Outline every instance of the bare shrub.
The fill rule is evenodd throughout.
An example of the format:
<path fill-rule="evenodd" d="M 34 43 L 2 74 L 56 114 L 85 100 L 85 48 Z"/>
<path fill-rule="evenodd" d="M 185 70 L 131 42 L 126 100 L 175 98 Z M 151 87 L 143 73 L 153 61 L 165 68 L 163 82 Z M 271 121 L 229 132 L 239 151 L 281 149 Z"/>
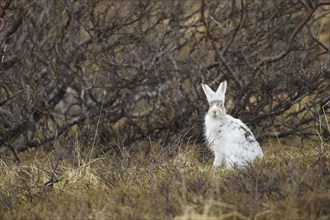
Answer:
<path fill-rule="evenodd" d="M 171 1 L 86 1 L 7 1 L 1 2 L 0 15 L 0 50 L 1 56 L 0 71 L 0 145 L 9 148 L 19 160 L 16 152 L 39 146 L 54 149 L 53 141 L 62 138 L 78 138 L 84 148 L 102 152 L 109 151 L 121 145 L 128 146 L 147 137 L 167 144 L 174 140 L 176 135 L 201 140 L 202 117 L 207 107 L 200 89 L 201 80 L 216 84 L 225 79 L 229 82 L 228 111 L 253 127 L 259 139 L 292 135 L 315 136 L 309 127 L 321 127 L 317 117 L 324 111 L 329 113 L 329 41 L 320 40 L 329 38 L 325 28 L 329 23 L 329 1 L 291 1 L 283 0 L 274 2 L 256 1 Z M 62 140 L 63 144 L 70 148 L 70 142 Z"/>

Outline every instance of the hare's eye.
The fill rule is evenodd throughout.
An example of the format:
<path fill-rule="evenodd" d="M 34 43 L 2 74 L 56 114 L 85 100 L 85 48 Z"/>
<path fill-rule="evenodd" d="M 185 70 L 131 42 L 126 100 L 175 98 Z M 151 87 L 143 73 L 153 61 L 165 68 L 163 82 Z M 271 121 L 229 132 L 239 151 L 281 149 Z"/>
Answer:
<path fill-rule="evenodd" d="M 218 107 L 223 107 L 223 103 L 220 101 L 212 101 L 211 103 L 210 101 L 210 106 L 213 106 L 214 105 Z"/>

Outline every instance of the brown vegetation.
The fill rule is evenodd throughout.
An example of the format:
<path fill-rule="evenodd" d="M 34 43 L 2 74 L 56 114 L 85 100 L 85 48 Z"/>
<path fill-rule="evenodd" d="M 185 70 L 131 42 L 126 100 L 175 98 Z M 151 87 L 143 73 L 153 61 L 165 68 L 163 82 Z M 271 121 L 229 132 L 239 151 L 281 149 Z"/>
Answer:
<path fill-rule="evenodd" d="M 0 218 L 16 217 L 21 218 L 96 218 L 101 217 L 125 218 L 134 217 L 149 218 L 235 216 L 239 217 L 278 218 L 297 217 L 310 218 L 327 217 L 330 213 L 323 207 L 328 207 L 329 199 L 325 194 L 329 188 L 329 157 L 328 153 L 330 96 L 330 16 L 330 0 L 230 1 L 203 0 L 197 1 L 166 0 L 78 1 L 51 1 L 5 0 L 0 2 L 0 147 L 1 189 Z M 202 80 L 213 86 L 224 80 L 228 81 L 227 109 L 230 114 L 241 119 L 251 127 L 266 153 L 266 159 L 244 171 L 215 171 L 206 164 L 210 156 L 206 150 L 202 136 L 203 115 L 208 106 L 200 87 Z M 295 137 L 300 141 L 279 144 Z M 289 213 L 290 206 L 295 212 Z"/>
<path fill-rule="evenodd" d="M 65 219 L 174 219 L 252 219 L 328 219 L 330 215 L 329 209 L 330 201 L 328 191 L 329 191 L 330 157 L 326 150 L 330 146 L 324 144 L 306 143 L 302 149 L 299 142 L 288 139 L 289 144 L 268 142 L 264 160 L 255 163 L 243 170 L 235 169 L 230 171 L 212 168 L 211 161 L 207 164 L 199 163 L 196 150 L 197 146 L 190 144 L 190 149 L 184 149 L 184 143 L 180 143 L 180 151 L 174 159 L 168 159 L 160 146 L 147 156 L 141 152 L 137 154 L 120 157 L 105 157 L 89 160 L 84 159 L 78 146 L 72 157 L 75 161 L 59 160 L 55 155 L 37 151 L 26 153 L 22 156 L 22 162 L 18 165 L 3 160 L 0 169 L 1 178 L 0 205 L 0 219 L 52 219 L 56 218 Z"/>

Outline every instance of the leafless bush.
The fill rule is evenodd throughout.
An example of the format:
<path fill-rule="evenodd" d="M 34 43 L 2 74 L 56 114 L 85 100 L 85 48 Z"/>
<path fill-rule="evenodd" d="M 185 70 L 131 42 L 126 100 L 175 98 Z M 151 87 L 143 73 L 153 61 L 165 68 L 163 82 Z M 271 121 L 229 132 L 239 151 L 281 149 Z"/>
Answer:
<path fill-rule="evenodd" d="M 52 148 L 52 141 L 70 137 L 70 132 L 75 132 L 85 148 L 99 149 L 103 142 L 102 152 L 110 150 L 115 146 L 125 146 L 148 137 L 166 142 L 173 142 L 175 134 L 200 140 L 202 117 L 207 107 L 200 89 L 202 79 L 215 85 L 225 79 L 229 81 L 228 112 L 239 117 L 255 129 L 259 139 L 277 136 L 312 134 L 308 126 L 319 126 L 318 117 L 329 111 L 329 44 L 325 26 L 329 24 L 329 1 L 236 1 L 158 1 L 154 0 L 142 1 L 45 1 L 41 2 L 8 0 L 0 4 L 0 51 L 1 55 L 0 92 L 0 144 L 12 150 L 18 160 L 16 152 L 47 144 Z M 72 143 L 66 139 L 60 144 Z"/>

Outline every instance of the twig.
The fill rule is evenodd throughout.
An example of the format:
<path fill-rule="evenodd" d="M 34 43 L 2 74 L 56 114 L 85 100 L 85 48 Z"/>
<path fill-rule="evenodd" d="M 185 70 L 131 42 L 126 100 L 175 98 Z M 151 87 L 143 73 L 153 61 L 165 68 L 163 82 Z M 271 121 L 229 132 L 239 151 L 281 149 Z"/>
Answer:
<path fill-rule="evenodd" d="M 204 13 L 205 15 L 205 2 L 206 1 L 202 0 L 201 4 L 201 19 L 203 24 L 204 24 L 206 32 L 206 38 L 209 39 L 215 52 L 217 56 L 221 61 L 227 69 L 234 80 L 239 89 L 242 89 L 242 84 L 240 80 L 238 79 L 237 75 L 231 67 L 225 58 L 224 59 L 223 53 L 224 52 L 226 51 L 229 46 L 227 44 L 227 46 L 223 52 L 222 52 L 220 52 L 215 43 L 215 40 L 210 32 L 208 23 L 207 22 Z M 232 39 L 233 40 L 234 36 Z M 229 43 L 231 43 L 230 41 Z"/>
<path fill-rule="evenodd" d="M 268 57 L 266 57 L 259 61 L 254 68 L 254 72 L 258 72 L 259 68 L 266 64 L 274 62 L 279 60 L 286 56 L 289 53 L 294 40 L 297 35 L 308 22 L 312 17 L 312 16 L 316 10 L 319 6 L 329 5 L 330 1 L 325 1 L 320 0 L 314 7 L 311 5 L 301 0 L 298 1 L 304 6 L 304 7 L 306 11 L 306 15 L 296 27 L 290 35 L 288 39 L 288 42 L 284 50 L 278 54 L 274 56 Z"/>

